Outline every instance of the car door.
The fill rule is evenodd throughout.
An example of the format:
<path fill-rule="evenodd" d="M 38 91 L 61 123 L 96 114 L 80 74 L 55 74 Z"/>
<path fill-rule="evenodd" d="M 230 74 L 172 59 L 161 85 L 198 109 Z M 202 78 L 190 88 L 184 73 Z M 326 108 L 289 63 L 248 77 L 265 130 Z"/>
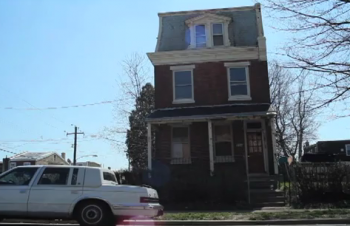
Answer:
<path fill-rule="evenodd" d="M 36 216 L 59 217 L 66 217 L 70 214 L 70 210 L 73 203 L 82 195 L 83 181 L 83 169 L 79 168 L 67 167 L 57 167 L 51 166 L 45 168 L 43 172 L 34 183 L 31 190 L 28 202 L 28 212 L 29 216 Z"/>
<path fill-rule="evenodd" d="M 39 167 L 20 167 L 11 170 L 1 175 L 0 180 L 0 215 L 7 216 L 27 216 L 27 204 L 31 186 L 33 182 L 33 178 L 37 177 Z"/>

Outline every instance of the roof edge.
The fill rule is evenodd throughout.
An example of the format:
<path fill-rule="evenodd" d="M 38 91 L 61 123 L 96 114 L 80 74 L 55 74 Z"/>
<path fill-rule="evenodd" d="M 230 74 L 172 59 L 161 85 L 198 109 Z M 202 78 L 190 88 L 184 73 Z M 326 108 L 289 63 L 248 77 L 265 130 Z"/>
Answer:
<path fill-rule="evenodd" d="M 260 3 L 256 3 L 255 5 L 251 6 L 232 7 L 228 8 L 207 9 L 200 10 L 182 11 L 168 12 L 158 13 L 159 18 L 160 17 L 174 15 L 186 15 L 191 14 L 210 13 L 214 13 L 220 11 L 220 12 L 227 11 L 245 11 L 255 9 L 258 7 L 260 7 Z"/>

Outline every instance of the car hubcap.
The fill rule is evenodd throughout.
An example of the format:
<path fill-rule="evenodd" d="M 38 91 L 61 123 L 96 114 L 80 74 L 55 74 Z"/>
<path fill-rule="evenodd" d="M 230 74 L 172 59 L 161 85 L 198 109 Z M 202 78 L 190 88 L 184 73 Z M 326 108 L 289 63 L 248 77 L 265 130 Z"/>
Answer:
<path fill-rule="evenodd" d="M 82 217 L 85 223 L 86 222 L 88 224 L 96 224 L 100 222 L 102 218 L 103 214 L 101 209 L 99 206 L 93 205 L 89 205 L 84 208 L 82 212 Z"/>

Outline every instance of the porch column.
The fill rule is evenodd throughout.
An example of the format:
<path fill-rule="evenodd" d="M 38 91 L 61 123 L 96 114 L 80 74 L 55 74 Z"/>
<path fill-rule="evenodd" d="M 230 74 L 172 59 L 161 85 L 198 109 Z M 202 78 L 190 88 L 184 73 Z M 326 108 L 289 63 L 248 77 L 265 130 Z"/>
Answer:
<path fill-rule="evenodd" d="M 212 175 L 214 172 L 214 162 L 213 145 L 213 140 L 212 127 L 212 123 L 209 119 L 208 124 L 208 129 L 209 145 L 209 152 L 210 168 L 210 174 Z"/>
<path fill-rule="evenodd" d="M 151 170 L 152 170 L 152 144 L 151 127 L 151 123 L 147 123 L 147 134 L 148 150 L 148 169 Z"/>
<path fill-rule="evenodd" d="M 276 160 L 276 140 L 275 133 L 276 135 L 276 130 L 274 122 L 275 118 L 271 118 L 270 121 L 271 132 L 272 144 L 273 153 L 274 167 L 275 174 L 278 174 L 278 164 Z"/>

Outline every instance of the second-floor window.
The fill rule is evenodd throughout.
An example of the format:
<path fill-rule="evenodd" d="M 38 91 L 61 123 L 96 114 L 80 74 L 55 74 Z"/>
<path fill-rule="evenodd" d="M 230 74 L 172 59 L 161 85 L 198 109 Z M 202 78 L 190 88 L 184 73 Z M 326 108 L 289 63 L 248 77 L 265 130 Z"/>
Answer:
<path fill-rule="evenodd" d="M 173 95 L 174 99 L 173 102 L 174 104 L 183 103 L 194 103 L 193 81 L 193 70 L 195 66 L 193 65 L 186 65 L 184 66 L 175 66 L 171 67 L 171 70 L 173 70 Z"/>
<path fill-rule="evenodd" d="M 236 63 L 225 63 L 226 68 L 227 66 L 228 82 L 229 100 L 251 100 L 250 93 L 249 74 L 249 70 L 248 68 L 249 62 L 240 62 Z"/>

